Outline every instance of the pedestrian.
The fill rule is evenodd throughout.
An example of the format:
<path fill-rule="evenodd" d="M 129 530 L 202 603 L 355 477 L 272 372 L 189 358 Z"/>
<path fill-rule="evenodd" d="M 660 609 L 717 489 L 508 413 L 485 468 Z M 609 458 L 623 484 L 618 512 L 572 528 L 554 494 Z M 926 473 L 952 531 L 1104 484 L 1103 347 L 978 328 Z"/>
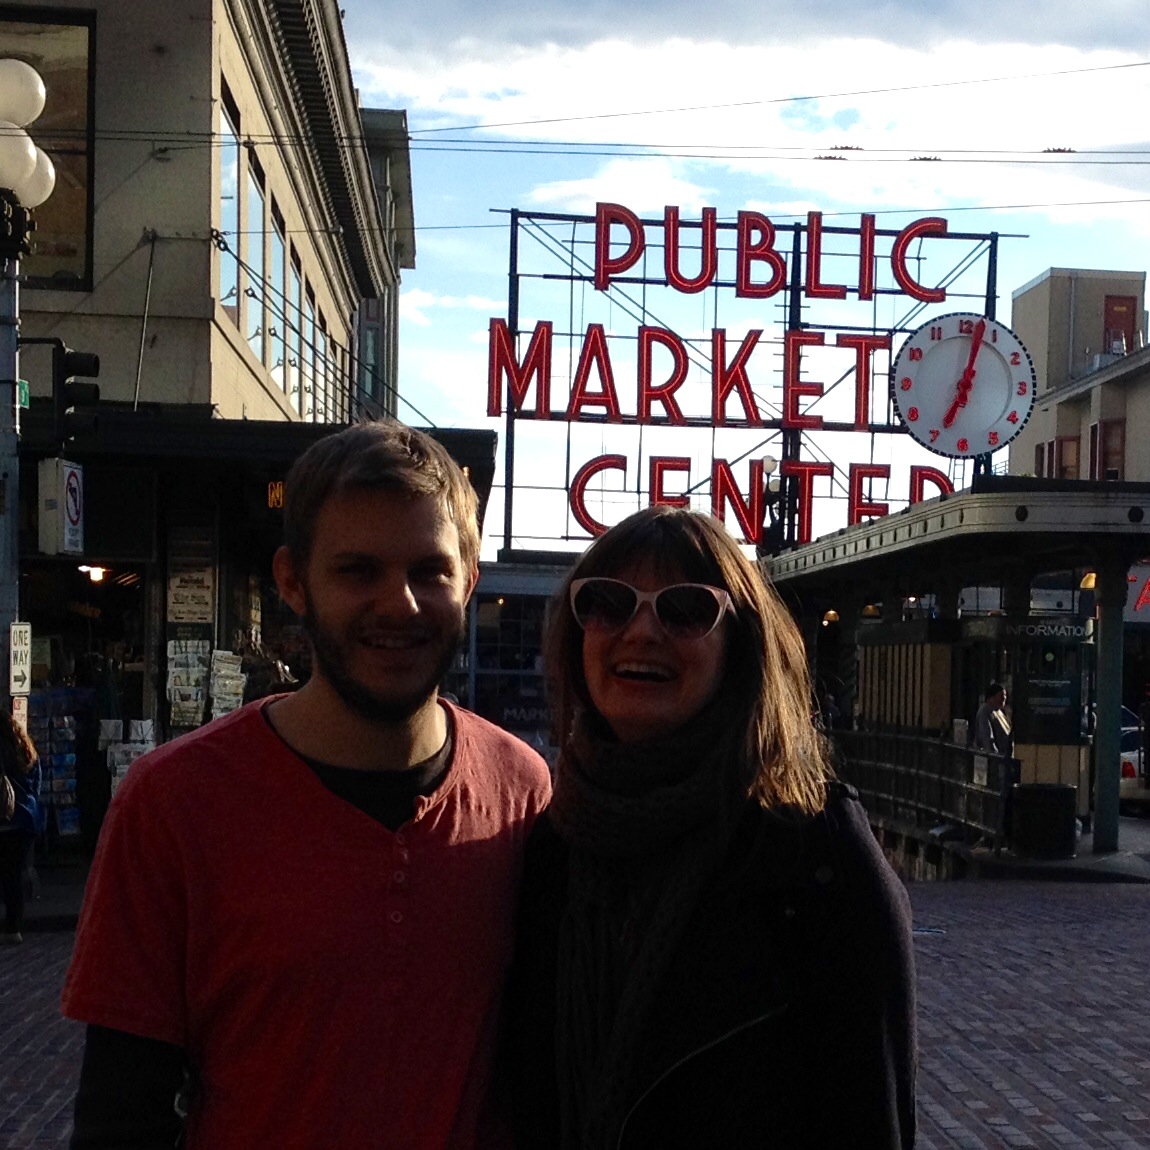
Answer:
<path fill-rule="evenodd" d="M 0 768 L 12 791 L 12 811 L 6 819 L 2 817 L 9 813 L 0 807 L 0 879 L 5 907 L 5 922 L 0 944 L 19 944 L 23 942 L 22 930 L 25 911 L 25 879 L 30 867 L 35 838 L 44 828 L 44 810 L 38 799 L 42 780 L 42 771 L 35 748 L 25 731 L 7 712 L 3 712 L 0 722 Z"/>
<path fill-rule="evenodd" d="M 1010 757 L 1013 755 L 1013 739 L 1010 722 L 1004 711 L 1007 695 L 1005 688 L 999 682 L 991 682 L 984 691 L 984 701 L 977 711 L 975 720 L 974 745 L 975 749 L 982 752 Z"/>
<path fill-rule="evenodd" d="M 298 692 L 256 701 L 136 762 L 113 800 L 93 865 L 63 999 L 65 1014 L 88 1024 L 75 1117 L 74 1149 L 185 1146 L 189 1150 L 380 1148 L 384 1150 L 468 1150 L 481 1145 L 499 1004 L 510 955 L 523 844 L 551 788 L 544 761 L 519 740 L 437 697 L 437 686 L 455 657 L 477 573 L 479 542 L 475 493 L 444 449 L 430 437 L 392 422 L 356 425 L 318 441 L 295 463 L 286 480 L 285 541 L 272 563 L 281 598 L 303 619 L 314 652 L 312 677 Z"/>
<path fill-rule="evenodd" d="M 657 505 L 632 515 L 596 541 L 575 566 L 553 606 L 545 653 L 561 741 L 553 801 L 529 841 L 516 959 L 510 986 L 501 1072 L 502 1102 L 515 1124 L 519 1150 L 668 1150 L 762 1146 L 800 1150 L 909 1148 L 915 1137 L 915 995 L 908 897 L 877 846 L 856 791 L 832 780 L 825 745 L 811 714 L 811 689 L 801 637 L 774 591 L 715 518 Z"/>

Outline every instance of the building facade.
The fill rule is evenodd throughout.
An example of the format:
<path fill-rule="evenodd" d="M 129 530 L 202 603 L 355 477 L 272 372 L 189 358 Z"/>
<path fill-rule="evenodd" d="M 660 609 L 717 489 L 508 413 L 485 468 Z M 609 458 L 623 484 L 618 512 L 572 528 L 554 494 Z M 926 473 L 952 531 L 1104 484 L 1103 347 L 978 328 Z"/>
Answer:
<path fill-rule="evenodd" d="M 1145 273 L 1051 268 L 1012 294 L 1012 325 L 1034 359 L 1039 391 L 1029 423 L 1010 446 L 1010 473 L 1046 478 L 1140 481 L 1150 479 L 1150 441 L 1129 429 L 1150 428 L 1150 357 L 1146 349 Z"/>
<path fill-rule="evenodd" d="M 57 190 L 37 212 L 31 252 L 21 261 L 20 372 L 32 394 L 20 438 L 20 618 L 32 623 L 30 726 L 74 748 L 43 747 L 61 796 L 53 825 L 62 833 L 82 829 L 69 807 L 88 807 L 87 830 L 93 834 L 115 776 L 138 751 L 306 673 L 307 636 L 275 595 L 269 560 L 281 537 L 282 480 L 293 459 L 318 437 L 359 418 L 399 414 L 396 372 L 397 297 L 402 269 L 414 266 L 414 225 L 405 115 L 359 108 L 336 0 L 176 0 L 160 5 L 118 0 L 0 5 L 0 54 L 32 63 L 46 81 L 47 106 L 29 132 L 57 164 Z M 48 339 L 100 356 L 98 428 L 63 443 L 52 412 L 52 351 Z M 61 456 L 83 467 L 83 549 L 59 552 L 41 528 L 60 510 L 40 464 Z M 464 431 L 441 436 L 486 498 L 494 468 L 494 434 Z"/>

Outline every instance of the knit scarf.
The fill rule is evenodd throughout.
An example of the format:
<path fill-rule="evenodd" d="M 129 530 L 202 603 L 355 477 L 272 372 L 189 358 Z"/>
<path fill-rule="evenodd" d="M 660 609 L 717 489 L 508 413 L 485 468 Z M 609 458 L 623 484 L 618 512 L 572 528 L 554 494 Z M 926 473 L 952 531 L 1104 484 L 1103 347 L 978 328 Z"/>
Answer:
<path fill-rule="evenodd" d="M 557 1055 L 562 1127 L 561 1150 L 604 1150 L 615 1145 L 640 1068 L 636 1064 L 640 1039 L 659 983 L 707 880 L 720 863 L 730 838 L 735 805 L 729 797 L 727 752 L 715 735 L 724 725 L 697 717 L 688 730 L 663 741 L 622 746 L 586 717 L 581 718 L 559 766 L 549 815 L 570 849 L 569 896 L 561 927 L 557 995 Z"/>

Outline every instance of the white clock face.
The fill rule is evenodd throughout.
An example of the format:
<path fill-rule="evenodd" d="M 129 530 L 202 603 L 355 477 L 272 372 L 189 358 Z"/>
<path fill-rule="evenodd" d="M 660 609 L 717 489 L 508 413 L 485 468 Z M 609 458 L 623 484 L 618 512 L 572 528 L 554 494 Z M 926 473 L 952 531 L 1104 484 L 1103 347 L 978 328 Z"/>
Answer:
<path fill-rule="evenodd" d="M 1011 441 L 1027 422 L 1034 401 L 1036 378 L 1030 355 L 1015 334 L 999 322 L 971 313 L 952 313 L 932 319 L 907 338 L 892 367 L 894 400 L 898 414 L 912 436 L 931 451 L 951 458 L 971 458 L 996 451 Z"/>

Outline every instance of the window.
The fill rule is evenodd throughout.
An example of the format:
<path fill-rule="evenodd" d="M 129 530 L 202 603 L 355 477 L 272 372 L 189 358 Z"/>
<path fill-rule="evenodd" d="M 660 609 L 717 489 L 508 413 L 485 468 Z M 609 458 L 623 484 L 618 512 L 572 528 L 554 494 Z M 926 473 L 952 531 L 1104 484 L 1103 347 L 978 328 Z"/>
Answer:
<path fill-rule="evenodd" d="M 316 422 L 329 422 L 331 366 L 329 362 L 329 344 L 324 317 L 320 312 L 316 332 Z"/>
<path fill-rule="evenodd" d="M 46 92 L 45 110 L 28 127 L 30 137 L 48 154 L 56 170 L 56 186 L 47 200 L 35 210 L 36 229 L 31 238 L 32 252 L 21 260 L 21 271 L 28 287 L 88 291 L 92 288 L 93 165 L 94 159 L 95 13 L 65 14 L 64 10 L 11 6 L 0 7 L 0 56 L 22 60 L 35 68 L 44 81 Z"/>
<path fill-rule="evenodd" d="M 1043 478 L 1045 475 L 1044 462 L 1045 464 L 1045 444 L 1037 443 L 1034 449 L 1034 473 L 1037 478 Z"/>
<path fill-rule="evenodd" d="M 1075 437 L 1059 437 L 1055 442 L 1055 474 L 1057 478 L 1077 480 L 1079 476 L 1079 439 Z"/>
<path fill-rule="evenodd" d="M 299 255 L 293 246 L 290 255 L 290 266 L 288 284 L 288 297 L 285 315 L 287 330 L 288 352 L 287 373 L 285 377 L 289 398 L 297 413 L 302 413 L 304 409 L 301 366 L 303 362 L 302 341 L 302 280 Z"/>
<path fill-rule="evenodd" d="M 317 418 L 316 409 L 317 371 L 316 352 L 315 307 L 314 294 L 310 285 L 305 286 L 302 333 L 303 357 L 302 361 L 303 371 L 302 414 L 306 420 L 315 422 Z"/>
<path fill-rule="evenodd" d="M 265 361 L 267 342 L 267 316 L 266 307 L 267 295 L 266 272 L 264 264 L 265 246 L 265 200 L 262 185 L 262 174 L 251 156 L 247 180 L 247 203 L 246 252 L 244 257 L 246 265 L 246 335 L 252 351 L 261 362 Z"/>
<path fill-rule="evenodd" d="M 289 316 L 285 301 L 285 264 L 286 242 L 284 221 L 273 196 L 271 203 L 272 228 L 270 236 L 268 302 L 267 312 L 269 325 L 271 376 L 281 390 L 287 392 L 287 327 Z"/>
<path fill-rule="evenodd" d="M 219 251 L 219 300 L 226 314 L 238 327 L 240 314 L 239 299 L 239 193 L 240 147 L 238 136 L 237 121 L 233 121 L 227 109 L 230 100 L 225 99 L 220 106 L 217 128 L 220 140 L 219 228 L 228 245 L 228 251 Z"/>
<path fill-rule="evenodd" d="M 1099 478 L 1114 481 L 1121 481 L 1124 477 L 1125 425 L 1125 420 L 1103 420 L 1100 426 L 1101 450 L 1101 469 Z"/>

